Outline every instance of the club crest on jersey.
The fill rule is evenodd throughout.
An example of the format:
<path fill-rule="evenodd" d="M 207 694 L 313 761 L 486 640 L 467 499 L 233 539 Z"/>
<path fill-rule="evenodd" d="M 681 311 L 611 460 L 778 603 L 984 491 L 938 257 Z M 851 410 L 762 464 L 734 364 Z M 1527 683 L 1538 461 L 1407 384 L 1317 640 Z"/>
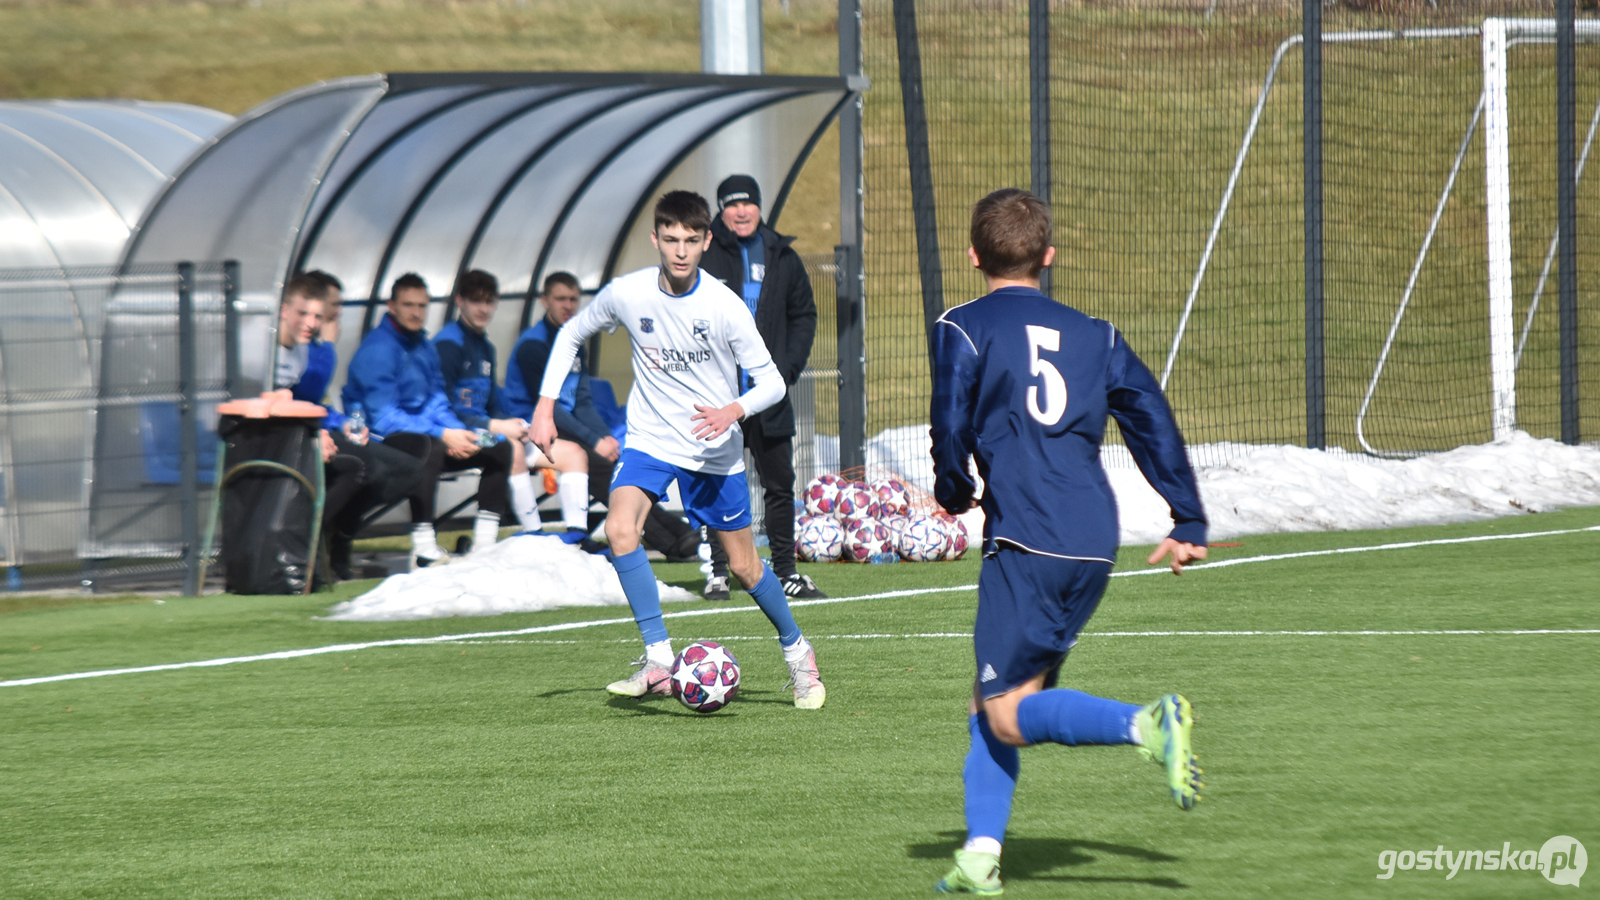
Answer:
<path fill-rule="evenodd" d="M 653 333 L 654 327 L 653 319 L 646 317 L 640 317 L 640 330 L 644 333 Z"/>
<path fill-rule="evenodd" d="M 694 319 L 692 325 L 693 338 L 698 341 L 710 343 L 710 324 L 708 320 L 700 319 Z"/>

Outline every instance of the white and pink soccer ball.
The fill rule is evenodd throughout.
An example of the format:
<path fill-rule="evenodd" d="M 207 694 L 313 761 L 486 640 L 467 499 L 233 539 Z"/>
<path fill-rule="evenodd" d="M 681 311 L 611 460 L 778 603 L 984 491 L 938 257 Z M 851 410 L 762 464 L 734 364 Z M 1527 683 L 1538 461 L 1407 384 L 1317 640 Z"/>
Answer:
<path fill-rule="evenodd" d="M 896 548 L 903 559 L 913 562 L 929 562 L 941 559 L 947 550 L 950 538 L 944 523 L 930 516 L 917 516 L 910 519 L 901 534 Z"/>
<path fill-rule="evenodd" d="M 853 482 L 841 486 L 836 499 L 833 514 L 840 519 L 862 519 L 870 517 L 872 507 L 875 501 L 872 494 L 860 482 Z"/>
<path fill-rule="evenodd" d="M 847 519 L 840 522 L 844 530 L 844 540 L 842 558 L 847 561 L 860 562 L 869 562 L 873 556 L 893 552 L 888 527 L 875 520 L 863 519 Z"/>
<path fill-rule="evenodd" d="M 688 645 L 676 657 L 671 669 L 670 680 L 673 695 L 686 707 L 699 713 L 710 713 L 722 708 L 735 697 L 740 681 L 739 664 L 731 651 L 716 642 L 700 641 Z"/>
<path fill-rule="evenodd" d="M 835 505 L 840 489 L 841 479 L 836 475 L 829 473 L 814 478 L 807 484 L 803 499 L 806 512 L 810 515 L 834 515 Z"/>
<path fill-rule="evenodd" d="M 892 478 L 878 480 L 871 483 L 869 489 L 880 509 L 879 519 L 892 515 L 908 515 L 910 510 L 910 499 L 909 492 L 901 481 Z"/>
<path fill-rule="evenodd" d="M 799 519 L 796 535 L 796 548 L 798 557 L 809 562 L 822 562 L 838 560 L 844 545 L 845 533 L 839 522 L 829 515 L 813 515 Z"/>
<path fill-rule="evenodd" d="M 945 561 L 952 561 L 958 559 L 965 553 L 969 546 L 969 535 L 964 522 L 959 518 L 948 514 L 941 511 L 934 516 L 944 527 L 948 536 L 948 541 L 945 551 L 940 558 Z"/>

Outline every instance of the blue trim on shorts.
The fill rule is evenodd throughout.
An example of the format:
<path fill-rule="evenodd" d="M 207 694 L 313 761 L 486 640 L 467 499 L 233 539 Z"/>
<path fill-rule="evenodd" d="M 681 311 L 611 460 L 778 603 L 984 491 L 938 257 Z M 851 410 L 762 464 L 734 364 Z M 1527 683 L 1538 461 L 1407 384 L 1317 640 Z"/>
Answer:
<path fill-rule="evenodd" d="M 1047 688 L 1054 686 L 1060 669 L 1084 625 L 1093 614 L 1107 586 L 1112 564 L 1103 561 L 1070 559 L 1029 553 L 1003 545 L 983 560 L 980 573 L 978 609 L 974 629 L 974 645 L 979 692 L 986 699 L 1005 694 L 1045 672 Z"/>
<path fill-rule="evenodd" d="M 692 524 L 702 525 L 718 531 L 737 531 L 752 525 L 748 483 L 744 472 L 725 474 L 711 474 L 693 471 L 663 461 L 641 451 L 629 448 L 622 451 L 614 468 L 611 489 L 630 485 L 644 491 L 658 501 L 665 496 L 671 483 L 677 482 L 681 499 Z"/>

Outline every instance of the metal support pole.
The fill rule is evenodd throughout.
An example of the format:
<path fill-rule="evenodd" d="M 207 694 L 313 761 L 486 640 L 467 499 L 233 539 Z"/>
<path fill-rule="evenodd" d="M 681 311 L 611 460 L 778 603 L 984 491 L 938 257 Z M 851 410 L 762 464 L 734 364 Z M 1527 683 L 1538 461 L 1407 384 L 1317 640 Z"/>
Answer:
<path fill-rule="evenodd" d="M 1029 0 L 1030 133 L 1031 189 L 1050 208 L 1052 195 L 1051 89 L 1050 80 L 1050 0 Z M 1052 269 L 1046 268 L 1040 273 L 1041 291 L 1053 297 Z"/>
<path fill-rule="evenodd" d="M 1322 104 L 1322 42 L 1321 0 L 1303 0 L 1303 125 L 1305 368 L 1306 394 L 1306 446 L 1313 449 L 1324 449 L 1326 444 L 1325 412 L 1324 308 Z"/>
<path fill-rule="evenodd" d="M 196 596 L 200 593 L 199 540 L 197 391 L 196 374 L 196 345 L 193 295 L 196 269 L 192 262 L 179 262 L 177 266 L 178 369 L 180 448 L 181 537 L 184 571 L 182 590 L 183 596 Z"/>
<path fill-rule="evenodd" d="M 916 23 L 915 0 L 894 0 L 893 11 L 899 61 L 899 71 L 918 263 L 930 368 L 930 374 L 933 367 L 933 336 L 936 322 L 945 310 L 929 137 L 920 60 L 920 47 Z"/>
<path fill-rule="evenodd" d="M 240 277 L 240 263 L 236 260 L 225 260 L 222 267 L 223 281 L 222 288 L 224 321 L 225 391 L 230 398 L 241 397 L 242 383 L 239 338 L 240 321 L 238 308 Z"/>
<path fill-rule="evenodd" d="M 865 467 L 866 393 L 865 377 L 863 228 L 864 208 L 862 98 L 859 92 L 840 112 L 840 245 L 835 246 L 837 338 L 840 434 L 839 466 L 843 469 Z M 840 0 L 838 16 L 840 75 L 849 80 L 852 90 L 861 91 L 866 87 L 862 72 L 863 57 L 861 0 Z"/>
<path fill-rule="evenodd" d="M 1575 109 L 1574 75 L 1575 31 L 1575 0 L 1557 0 L 1556 11 L 1558 225 L 1559 231 L 1559 335 L 1561 438 L 1564 443 L 1577 444 L 1580 440 L 1579 413 L 1576 210 Z"/>

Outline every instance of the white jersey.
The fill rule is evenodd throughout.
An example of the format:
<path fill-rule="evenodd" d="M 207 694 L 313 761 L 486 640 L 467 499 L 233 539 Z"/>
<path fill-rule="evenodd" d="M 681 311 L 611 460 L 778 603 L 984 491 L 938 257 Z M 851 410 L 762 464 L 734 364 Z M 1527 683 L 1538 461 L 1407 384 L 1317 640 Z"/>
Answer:
<path fill-rule="evenodd" d="M 694 437 L 696 405 L 719 409 L 736 401 L 752 416 L 783 398 L 785 386 L 743 300 L 701 269 L 694 286 L 684 295 L 672 295 L 660 289 L 660 267 L 649 267 L 614 279 L 560 331 L 551 353 L 540 388 L 541 397 L 557 397 L 579 346 L 600 331 L 626 327 L 631 337 L 634 382 L 627 404 L 627 446 L 678 467 L 708 474 L 728 474 L 744 470 L 742 433 L 736 424 L 710 442 Z M 739 367 L 752 377 L 753 387 L 741 397 L 736 387 Z"/>

